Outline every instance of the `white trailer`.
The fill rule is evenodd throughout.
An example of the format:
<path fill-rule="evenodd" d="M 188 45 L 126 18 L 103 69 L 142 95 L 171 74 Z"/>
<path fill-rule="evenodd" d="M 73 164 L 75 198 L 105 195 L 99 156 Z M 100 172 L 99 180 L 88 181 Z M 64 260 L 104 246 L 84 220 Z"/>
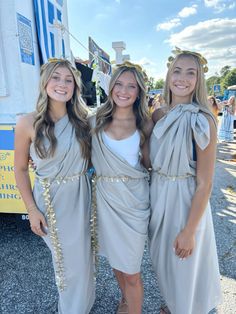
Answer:
<path fill-rule="evenodd" d="M 68 29 L 67 5 L 67 1 L 63 0 L 1 0 L 0 3 L 0 212 L 11 213 L 26 213 L 25 208 L 15 184 L 13 163 L 14 157 L 14 126 L 19 116 L 34 110 L 39 90 L 38 91 L 40 66 L 52 57 L 71 59 L 71 55 L 69 39 L 69 34 L 63 30 Z"/>

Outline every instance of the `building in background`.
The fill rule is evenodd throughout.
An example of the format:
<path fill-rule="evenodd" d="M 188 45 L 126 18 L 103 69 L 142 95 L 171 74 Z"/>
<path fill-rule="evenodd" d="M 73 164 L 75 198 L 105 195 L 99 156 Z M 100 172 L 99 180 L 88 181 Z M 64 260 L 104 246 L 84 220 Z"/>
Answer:
<path fill-rule="evenodd" d="M 38 94 L 39 76 L 41 64 L 47 62 L 48 58 L 55 57 L 62 57 L 71 58 L 70 46 L 68 33 L 64 31 L 64 27 L 68 28 L 67 9 L 67 0 L 5 0 L 0 2 L 0 212 L 9 212 L 24 213 L 25 209 L 15 184 L 13 167 L 14 151 L 14 126 L 19 116 L 34 110 Z"/>

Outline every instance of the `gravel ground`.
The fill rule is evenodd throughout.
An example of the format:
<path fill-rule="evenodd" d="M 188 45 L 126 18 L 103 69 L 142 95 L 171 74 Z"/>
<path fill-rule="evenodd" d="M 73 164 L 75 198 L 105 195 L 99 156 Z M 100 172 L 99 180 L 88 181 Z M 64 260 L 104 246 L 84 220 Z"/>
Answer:
<path fill-rule="evenodd" d="M 56 313 L 57 303 L 57 294 L 51 261 L 50 253 L 43 240 L 33 234 L 29 228 L 28 221 L 22 221 L 19 215 L 14 215 L 0 214 L 0 314 L 52 314 Z M 236 220 L 236 165 L 235 161 L 231 160 L 233 151 L 236 152 L 236 144 L 229 144 L 223 143 L 218 145 L 218 153 L 216 167 L 216 172 L 211 200 L 216 237 L 217 247 L 219 256 L 220 270 L 222 277 L 223 302 L 218 309 L 218 313 L 225 314 L 235 313 L 236 305 L 236 267 L 235 263 L 236 249 L 236 230 L 235 226 Z M 100 258 L 99 263 L 97 283 L 97 297 L 93 308 L 90 314 L 114 314 L 121 295 L 111 270 L 105 259 Z M 142 266 L 142 272 L 144 284 L 144 299 L 143 314 L 157 314 L 160 304 L 160 296 L 156 280 L 151 265 L 148 252 L 146 248 L 144 255 Z"/>

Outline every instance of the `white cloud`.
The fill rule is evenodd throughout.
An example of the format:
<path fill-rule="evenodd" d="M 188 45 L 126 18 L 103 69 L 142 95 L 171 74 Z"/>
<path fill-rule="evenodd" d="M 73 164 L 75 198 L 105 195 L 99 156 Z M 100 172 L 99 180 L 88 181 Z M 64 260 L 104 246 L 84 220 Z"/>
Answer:
<path fill-rule="evenodd" d="M 230 19 L 227 18 L 223 19 L 215 19 L 209 20 L 192 25 L 187 27 L 180 32 L 172 34 L 167 41 L 172 47 L 176 46 L 185 49 L 189 49 L 197 51 L 203 54 L 208 60 L 212 65 L 220 67 L 226 65 L 230 65 L 236 67 L 236 19 Z M 209 67 L 211 69 L 210 64 Z"/>
<path fill-rule="evenodd" d="M 134 63 L 141 65 L 142 67 L 145 71 L 149 77 L 153 77 L 156 81 L 157 80 L 165 77 L 166 73 L 166 70 L 165 65 L 162 70 L 161 67 L 155 62 L 151 60 L 146 57 L 144 57 L 139 60 L 134 61 Z"/>
<path fill-rule="evenodd" d="M 205 6 L 208 7 L 217 7 L 215 6 L 219 5 L 220 2 L 222 2 L 222 0 L 204 0 Z"/>
<path fill-rule="evenodd" d="M 169 30 L 178 26 L 181 25 L 180 20 L 179 18 L 175 18 L 173 19 L 172 19 L 166 22 L 158 24 L 156 27 L 156 29 L 157 31 L 162 30 Z"/>
<path fill-rule="evenodd" d="M 197 13 L 197 5 L 193 5 L 190 7 L 184 7 L 178 14 L 179 17 L 184 18 L 189 17 L 187 16 L 193 15 Z"/>
<path fill-rule="evenodd" d="M 114 1 L 120 4 L 120 0 L 116 0 Z"/>
<path fill-rule="evenodd" d="M 228 8 L 230 9 L 234 9 L 236 5 L 236 2 L 232 2 L 234 3 L 230 4 Z"/>
<path fill-rule="evenodd" d="M 213 8 L 217 14 L 227 9 L 233 9 L 235 7 L 235 3 L 234 1 L 226 0 L 204 0 L 204 3 L 206 7 Z"/>
<path fill-rule="evenodd" d="M 157 24 L 156 29 L 157 31 L 162 30 L 166 30 L 168 31 L 172 29 L 181 25 L 181 18 L 185 18 L 191 15 L 193 15 L 197 13 L 197 5 L 193 5 L 190 7 L 185 7 L 178 13 L 177 17 L 171 19 L 165 22 Z"/>
<path fill-rule="evenodd" d="M 136 62 L 142 66 L 154 66 L 155 64 L 155 63 L 146 57 L 141 58 L 139 61 Z"/>

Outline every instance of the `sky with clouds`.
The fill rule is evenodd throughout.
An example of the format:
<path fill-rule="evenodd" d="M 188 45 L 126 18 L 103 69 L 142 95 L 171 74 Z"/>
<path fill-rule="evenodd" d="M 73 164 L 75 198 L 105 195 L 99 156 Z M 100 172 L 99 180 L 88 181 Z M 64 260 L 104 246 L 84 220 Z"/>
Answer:
<path fill-rule="evenodd" d="M 166 63 L 168 58 L 171 54 L 171 50 L 176 46 L 184 49 L 196 51 L 202 53 L 208 60 L 209 71 L 207 77 L 213 75 L 226 65 L 236 67 L 236 1 L 230 0 L 203 0 L 187 1 L 145 0 L 67 0 L 69 27 L 69 31 L 86 47 L 88 47 L 88 36 L 91 36 L 94 41 L 105 51 L 110 55 L 110 60 L 115 60 L 115 52 L 112 48 L 112 42 L 117 41 L 123 41 L 127 44 L 123 54 L 129 54 L 131 61 L 141 64 L 146 70 L 148 74 L 156 79 L 165 78 L 166 70 Z M 88 59 L 88 52 L 71 37 L 70 43 L 74 57 L 79 57 L 85 60 Z"/>

